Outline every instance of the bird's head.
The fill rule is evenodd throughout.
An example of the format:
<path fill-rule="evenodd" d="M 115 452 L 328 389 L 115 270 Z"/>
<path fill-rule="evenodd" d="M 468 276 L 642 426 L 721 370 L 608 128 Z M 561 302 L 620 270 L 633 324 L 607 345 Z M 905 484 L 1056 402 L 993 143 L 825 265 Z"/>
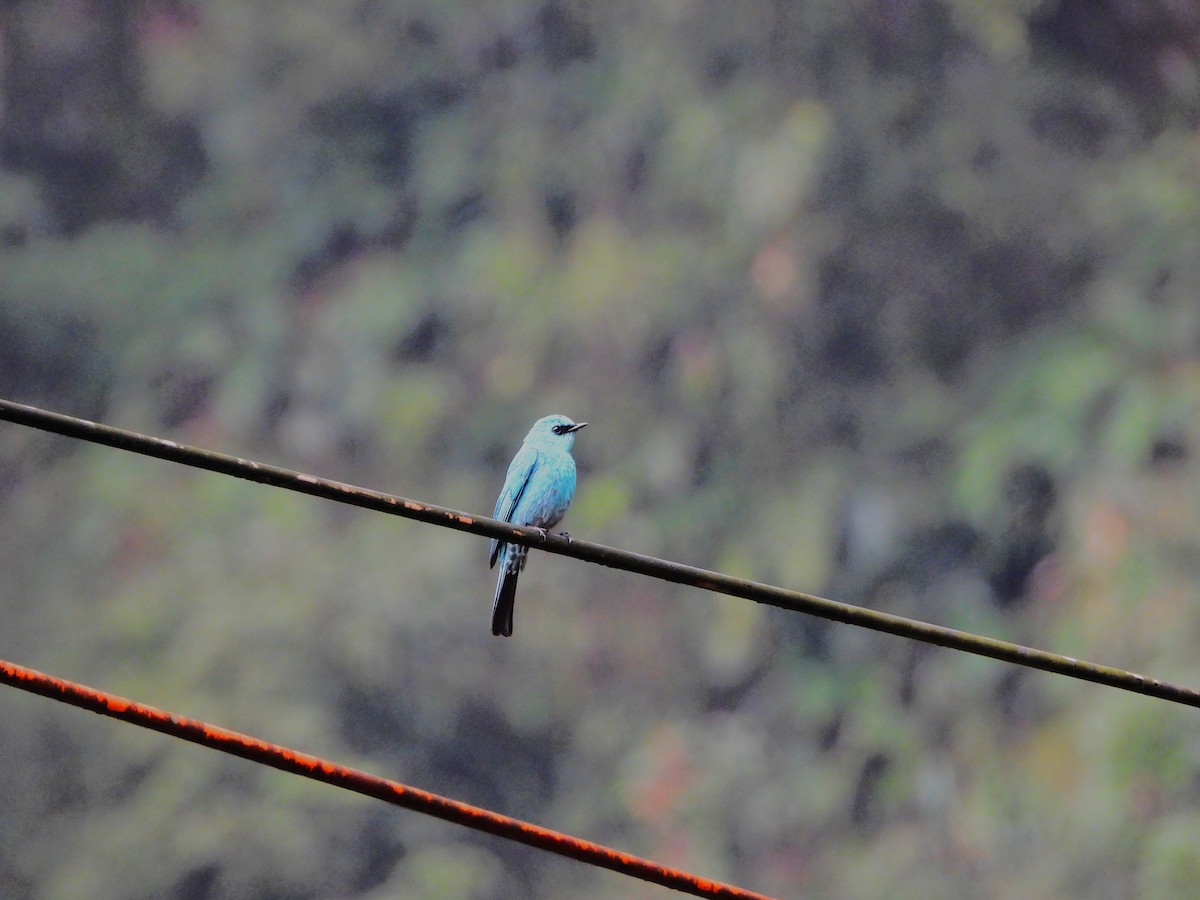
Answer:
<path fill-rule="evenodd" d="M 575 433 L 586 426 L 586 422 L 576 423 L 566 416 L 557 414 L 540 418 L 532 427 L 526 438 L 526 442 L 546 446 L 557 446 L 569 451 L 573 446 L 575 439 Z"/>

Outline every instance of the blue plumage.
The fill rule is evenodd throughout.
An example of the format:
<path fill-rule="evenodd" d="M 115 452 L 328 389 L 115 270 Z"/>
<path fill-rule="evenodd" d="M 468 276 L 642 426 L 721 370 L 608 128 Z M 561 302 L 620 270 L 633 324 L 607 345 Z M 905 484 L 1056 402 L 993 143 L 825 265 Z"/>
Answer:
<path fill-rule="evenodd" d="M 509 466 L 493 517 L 515 524 L 551 529 L 560 521 L 570 505 L 576 486 L 576 468 L 571 452 L 577 431 L 586 426 L 586 422 L 577 424 L 563 415 L 551 415 L 538 420 L 533 426 Z M 513 628 L 513 609 L 518 576 L 525 564 L 528 549 L 523 545 L 509 544 L 493 539 L 490 546 L 490 566 L 501 565 L 493 607 L 492 630 L 494 635 L 511 636 Z"/>

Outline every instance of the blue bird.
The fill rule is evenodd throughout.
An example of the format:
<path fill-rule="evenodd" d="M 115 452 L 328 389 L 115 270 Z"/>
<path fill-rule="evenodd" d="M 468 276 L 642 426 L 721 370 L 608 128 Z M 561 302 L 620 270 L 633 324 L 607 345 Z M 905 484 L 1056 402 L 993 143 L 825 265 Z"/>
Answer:
<path fill-rule="evenodd" d="M 575 422 L 563 415 L 549 415 L 535 422 L 509 466 L 493 517 L 513 524 L 537 527 L 544 531 L 554 526 L 562 519 L 572 500 L 576 484 L 576 467 L 571 453 L 577 432 L 588 424 Z M 518 575 L 525 565 L 528 549 L 525 545 L 505 543 L 493 538 L 490 547 L 490 568 L 501 562 L 492 615 L 492 631 L 494 635 L 511 636 L 513 629 L 513 611 Z"/>

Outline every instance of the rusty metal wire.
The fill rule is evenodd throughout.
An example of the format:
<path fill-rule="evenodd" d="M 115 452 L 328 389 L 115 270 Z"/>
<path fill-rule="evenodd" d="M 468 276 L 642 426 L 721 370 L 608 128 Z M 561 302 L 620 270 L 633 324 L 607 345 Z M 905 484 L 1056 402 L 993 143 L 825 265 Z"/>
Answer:
<path fill-rule="evenodd" d="M 771 900 L 764 895 L 701 877 L 629 854 L 361 771 L 211 724 L 181 716 L 6 661 L 0 660 L 0 682 L 14 687 L 310 779 L 358 793 L 463 826 L 700 897 Z"/>
<path fill-rule="evenodd" d="M 853 625 L 1199 708 L 1200 691 L 1129 671 L 790 590 L 608 546 L 552 534 L 544 535 L 541 531 L 256 462 L 0 399 L 0 419 L 75 438 L 369 509 L 515 543 L 522 543 L 553 553 Z"/>

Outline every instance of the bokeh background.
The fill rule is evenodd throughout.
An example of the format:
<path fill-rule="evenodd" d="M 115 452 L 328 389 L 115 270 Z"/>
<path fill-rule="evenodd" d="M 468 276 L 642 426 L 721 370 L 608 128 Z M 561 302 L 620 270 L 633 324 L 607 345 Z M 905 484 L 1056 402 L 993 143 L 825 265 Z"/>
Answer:
<path fill-rule="evenodd" d="M 173 0 L 26 0 L 0 11 L 0 396 L 473 512 L 489 513 L 509 459 L 533 419 L 554 411 L 593 423 L 577 442 L 581 486 L 564 527 L 585 538 L 1200 685 L 1200 569 L 1200 4 L 1186 0 L 503 0 Z M 13 660 L 767 893 L 788 897 L 1194 897 L 1200 872 L 1200 722 L 1193 710 L 536 553 L 523 581 L 512 640 L 492 638 L 486 541 L 6 425 L 0 428 L 0 654 Z M 658 897 L 668 893 L 8 690 L 0 691 L 0 894 L 7 898 Z"/>

